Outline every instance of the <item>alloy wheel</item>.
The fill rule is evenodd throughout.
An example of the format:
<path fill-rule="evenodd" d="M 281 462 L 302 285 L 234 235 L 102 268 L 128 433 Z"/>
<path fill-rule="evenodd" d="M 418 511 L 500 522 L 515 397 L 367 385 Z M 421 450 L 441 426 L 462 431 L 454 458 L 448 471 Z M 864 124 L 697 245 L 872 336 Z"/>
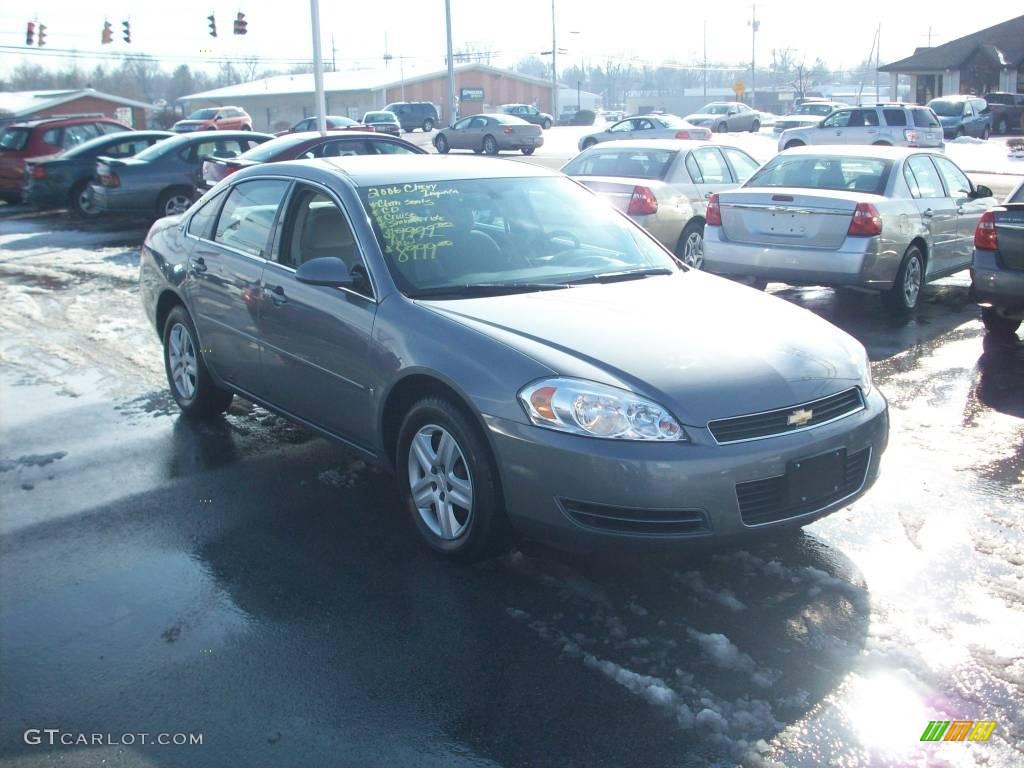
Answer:
<path fill-rule="evenodd" d="M 198 367 L 195 346 L 188 330 L 182 323 L 176 323 L 171 329 L 168 339 L 169 343 L 167 351 L 172 380 L 179 395 L 186 400 L 192 400 L 196 393 L 198 374 Z"/>
<path fill-rule="evenodd" d="M 90 216 L 95 215 L 99 212 L 96 208 L 90 188 L 86 185 L 79 193 L 77 197 L 77 206 L 79 211 L 84 214 Z"/>
<path fill-rule="evenodd" d="M 698 270 L 702 268 L 703 262 L 703 234 L 698 231 L 694 231 L 689 234 L 684 242 L 682 260 L 686 265 Z"/>
<path fill-rule="evenodd" d="M 191 206 L 191 199 L 186 195 L 180 193 L 170 196 L 167 200 L 164 207 L 164 212 L 166 216 L 178 215 L 185 212 Z"/>
<path fill-rule="evenodd" d="M 916 306 L 921 288 L 922 277 L 921 264 L 920 259 L 915 255 L 910 258 L 905 271 L 903 285 L 903 296 L 905 305 L 909 308 Z"/>
<path fill-rule="evenodd" d="M 451 433 L 437 424 L 427 424 L 417 431 L 409 446 L 408 469 L 409 485 L 414 504 L 422 520 L 432 533 L 443 540 L 450 541 L 457 539 L 467 531 L 472 517 L 473 499 L 473 485 L 468 464 L 461 448 Z"/>

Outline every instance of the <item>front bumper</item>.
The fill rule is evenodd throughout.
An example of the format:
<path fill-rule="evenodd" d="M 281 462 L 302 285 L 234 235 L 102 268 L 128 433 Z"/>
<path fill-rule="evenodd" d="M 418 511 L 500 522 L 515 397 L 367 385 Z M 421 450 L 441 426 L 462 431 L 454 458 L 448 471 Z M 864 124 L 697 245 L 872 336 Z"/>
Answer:
<path fill-rule="evenodd" d="M 903 253 L 893 243 L 880 241 L 878 237 L 846 237 L 838 249 L 738 243 L 727 240 L 722 233 L 722 227 L 705 227 L 703 269 L 716 274 L 728 276 L 752 277 L 794 284 L 859 287 L 875 290 L 886 290 L 892 287 Z"/>
<path fill-rule="evenodd" d="M 971 272 L 973 295 L 978 302 L 1011 312 L 1024 312 L 1024 270 L 1014 270 L 1005 268 L 1001 265 L 998 251 L 975 250 Z"/>
<path fill-rule="evenodd" d="M 888 438 L 888 416 L 886 400 L 876 389 L 865 400 L 865 409 L 843 419 L 801 432 L 745 442 L 718 445 L 706 428 L 686 427 L 691 443 L 638 443 L 596 439 L 561 433 L 509 420 L 484 416 L 501 472 L 507 511 L 516 527 L 558 546 L 587 552 L 615 542 L 670 543 L 717 540 L 756 535 L 770 529 L 806 524 L 852 503 L 874 483 Z M 750 526 L 742 518 L 736 485 L 784 476 L 790 463 L 841 449 L 848 455 L 868 455 L 855 490 L 808 512 Z M 586 524 L 573 511 L 581 508 L 607 510 L 624 518 L 660 519 L 671 513 L 686 512 L 705 523 L 693 531 L 681 532 L 678 526 L 648 526 L 640 533 L 627 523 L 620 530 Z"/>

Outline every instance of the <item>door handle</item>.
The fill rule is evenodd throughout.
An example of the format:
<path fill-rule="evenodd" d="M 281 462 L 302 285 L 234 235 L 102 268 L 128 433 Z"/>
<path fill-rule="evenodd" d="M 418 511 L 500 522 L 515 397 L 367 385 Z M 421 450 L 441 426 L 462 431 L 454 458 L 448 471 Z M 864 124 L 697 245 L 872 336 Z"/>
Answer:
<path fill-rule="evenodd" d="M 198 257 L 193 260 L 192 265 L 193 271 L 201 273 L 206 272 L 208 268 L 203 257 Z"/>
<path fill-rule="evenodd" d="M 269 284 L 264 287 L 271 295 L 270 297 L 273 304 L 278 307 L 288 302 L 282 285 L 271 286 Z"/>

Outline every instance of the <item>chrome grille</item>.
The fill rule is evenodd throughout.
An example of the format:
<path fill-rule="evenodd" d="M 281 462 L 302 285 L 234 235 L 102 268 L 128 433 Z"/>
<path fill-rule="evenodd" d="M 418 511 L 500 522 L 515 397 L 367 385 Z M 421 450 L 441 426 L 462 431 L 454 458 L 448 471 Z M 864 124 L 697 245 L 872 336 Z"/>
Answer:
<path fill-rule="evenodd" d="M 864 402 L 858 387 L 853 388 L 837 394 L 806 403 L 754 414 L 715 420 L 708 423 L 708 427 L 718 444 L 731 443 L 780 435 L 821 425 L 852 414 L 864 409 Z M 812 416 L 806 421 L 790 423 L 791 417 L 802 411 L 812 411 Z"/>

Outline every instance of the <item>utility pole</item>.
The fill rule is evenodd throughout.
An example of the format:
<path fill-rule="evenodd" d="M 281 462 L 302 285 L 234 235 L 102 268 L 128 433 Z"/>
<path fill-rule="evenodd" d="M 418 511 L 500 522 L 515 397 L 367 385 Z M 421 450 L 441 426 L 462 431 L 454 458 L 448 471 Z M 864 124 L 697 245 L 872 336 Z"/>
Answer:
<path fill-rule="evenodd" d="M 708 72 L 707 49 L 707 22 L 705 18 L 703 25 L 703 97 L 706 102 L 707 97 L 707 82 Z"/>
<path fill-rule="evenodd" d="M 455 101 L 454 68 L 452 36 L 451 13 L 450 0 L 445 0 L 446 24 L 447 46 L 448 93 L 448 125 L 451 126 L 454 122 L 456 106 Z"/>
<path fill-rule="evenodd" d="M 876 62 L 875 84 L 876 86 L 876 103 L 880 103 L 880 90 L 879 79 L 880 75 L 879 71 L 880 61 L 880 36 L 881 26 L 879 23 L 877 31 Z"/>
<path fill-rule="evenodd" d="M 557 121 L 559 117 L 558 99 L 559 93 L 557 69 L 557 51 L 556 28 L 555 5 L 555 0 L 552 0 L 552 113 L 553 119 Z"/>
<path fill-rule="evenodd" d="M 326 105 L 323 78 L 323 66 L 320 33 L 319 0 L 310 0 L 312 31 L 313 39 L 314 75 L 318 120 L 317 118 L 318 128 L 321 136 L 326 136 Z"/>
<path fill-rule="evenodd" d="M 336 52 L 337 50 L 335 42 L 335 36 L 332 32 L 332 72 L 337 72 L 336 57 Z"/>
<path fill-rule="evenodd" d="M 756 35 L 759 28 L 759 22 L 756 16 L 756 3 L 752 7 L 752 19 L 750 23 L 752 31 L 752 53 L 751 74 L 750 103 L 752 108 L 756 110 Z"/>

